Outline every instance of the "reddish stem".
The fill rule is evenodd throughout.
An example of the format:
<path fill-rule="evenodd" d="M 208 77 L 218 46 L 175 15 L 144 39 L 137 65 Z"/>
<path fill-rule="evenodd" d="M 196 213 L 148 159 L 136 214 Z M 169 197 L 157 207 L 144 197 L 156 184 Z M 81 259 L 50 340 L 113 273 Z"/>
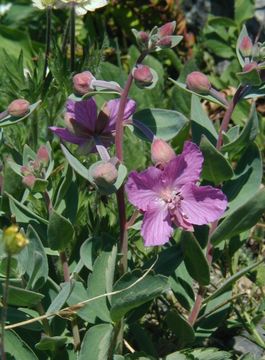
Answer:
<path fill-rule="evenodd" d="M 123 161 L 123 146 L 124 126 L 123 122 L 125 109 L 130 88 L 132 84 L 133 80 L 132 73 L 130 73 L 120 98 L 119 106 L 116 123 L 116 132 L 115 141 L 116 155 L 118 159 L 122 164 Z M 127 264 L 128 242 L 126 224 L 126 212 L 124 190 L 124 186 L 122 185 L 117 192 L 116 195 L 117 200 L 119 217 L 120 227 L 120 247 L 122 255 L 121 261 L 122 273 L 126 272 L 127 268 Z M 137 60 L 136 64 L 141 63 L 147 54 L 146 53 L 142 53 Z"/>
<path fill-rule="evenodd" d="M 223 142 L 223 133 L 227 131 L 228 127 L 231 117 L 236 105 L 239 101 L 245 89 L 243 86 L 239 86 L 233 98 L 229 104 L 225 113 L 219 132 L 216 146 L 217 150 L 220 150 Z M 189 324 L 192 326 L 194 325 L 198 317 L 199 313 L 201 309 L 202 303 L 206 291 L 206 287 L 200 286 L 197 294 L 193 308 L 188 319 Z M 211 265 L 213 256 L 213 247 L 211 243 L 211 236 L 219 224 L 217 219 L 212 225 L 209 233 L 207 246 L 206 253 L 206 258 L 209 266 Z"/>

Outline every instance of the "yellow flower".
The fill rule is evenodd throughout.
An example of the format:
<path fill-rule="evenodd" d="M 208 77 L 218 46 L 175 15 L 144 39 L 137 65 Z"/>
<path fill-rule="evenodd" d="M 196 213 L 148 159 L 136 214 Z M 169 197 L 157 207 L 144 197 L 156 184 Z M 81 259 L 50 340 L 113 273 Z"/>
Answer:
<path fill-rule="evenodd" d="M 11 225 L 3 231 L 3 233 L 2 240 L 4 244 L 5 250 L 8 254 L 13 255 L 18 254 L 29 242 L 25 235 L 20 232 L 19 233 L 19 229 L 17 225 Z"/>

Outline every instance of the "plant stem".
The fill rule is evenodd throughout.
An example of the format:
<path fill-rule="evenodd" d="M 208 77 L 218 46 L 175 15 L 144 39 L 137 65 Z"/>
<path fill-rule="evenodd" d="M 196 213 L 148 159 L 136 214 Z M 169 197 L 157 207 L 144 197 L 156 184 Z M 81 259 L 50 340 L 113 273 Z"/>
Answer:
<path fill-rule="evenodd" d="M 46 12 L 46 39 L 45 60 L 44 66 L 43 79 L 45 79 L 48 66 L 48 61 L 50 53 L 51 35 L 51 23 L 52 11 L 52 7 L 48 6 Z"/>
<path fill-rule="evenodd" d="M 75 68 L 75 2 L 73 2 L 71 3 L 70 14 L 70 71 L 73 72 Z"/>
<path fill-rule="evenodd" d="M 7 315 L 8 305 L 8 291 L 10 275 L 11 265 L 11 261 L 12 257 L 10 253 L 9 255 L 8 253 L 7 258 L 6 272 L 5 285 L 3 291 L 3 305 L 2 309 L 1 326 L 1 356 L 2 360 L 6 360 L 6 355 L 4 345 L 4 338 L 5 324 Z"/>
<path fill-rule="evenodd" d="M 115 141 L 116 155 L 118 159 L 122 164 L 123 161 L 123 146 L 124 126 L 123 122 L 125 109 L 129 92 L 131 86 L 133 81 L 132 72 L 129 75 L 120 99 L 119 106 L 116 123 L 116 132 Z M 116 194 L 117 201 L 118 205 L 118 209 L 120 226 L 120 247 L 122 255 L 121 262 L 121 269 L 122 273 L 127 272 L 127 261 L 128 245 L 128 241 L 126 225 L 126 212 L 124 190 L 124 184 L 118 190 Z M 147 54 L 148 53 L 143 52 L 139 57 L 136 63 L 137 64 L 141 63 Z"/>
<path fill-rule="evenodd" d="M 224 116 L 223 120 L 221 124 L 218 136 L 218 138 L 216 146 L 217 150 L 220 150 L 223 140 L 223 133 L 226 132 L 230 121 L 231 117 L 236 105 L 239 101 L 242 94 L 245 89 L 245 87 L 241 86 L 239 86 L 234 96 L 229 104 Z"/>
<path fill-rule="evenodd" d="M 223 139 L 223 133 L 226 132 L 230 121 L 231 117 L 236 105 L 239 101 L 242 96 L 244 91 L 246 87 L 240 85 L 237 90 L 231 101 L 228 105 L 222 122 L 220 128 L 217 141 L 216 148 L 218 150 L 220 150 L 222 145 Z M 198 291 L 193 308 L 188 319 L 189 324 L 193 326 L 197 319 L 201 309 L 202 303 L 206 290 L 206 288 L 200 285 Z M 211 266 L 213 255 L 213 247 L 211 243 L 211 236 L 219 224 L 217 219 L 212 225 L 209 233 L 206 254 L 207 261 L 209 266 Z"/>

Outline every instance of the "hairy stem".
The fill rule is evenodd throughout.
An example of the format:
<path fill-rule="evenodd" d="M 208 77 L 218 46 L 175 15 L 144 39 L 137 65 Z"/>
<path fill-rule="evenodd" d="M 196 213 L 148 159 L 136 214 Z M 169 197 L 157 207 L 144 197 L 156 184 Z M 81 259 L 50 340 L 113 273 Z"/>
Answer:
<path fill-rule="evenodd" d="M 43 79 L 45 79 L 48 66 L 48 62 L 50 53 L 51 37 L 51 24 L 52 8 L 49 6 L 46 11 L 46 36 L 45 43 L 46 41 L 45 57 L 44 70 L 43 75 Z"/>
<path fill-rule="evenodd" d="M 75 3 L 73 2 L 71 3 L 70 16 L 70 68 L 71 72 L 73 72 L 75 68 Z"/>
<path fill-rule="evenodd" d="M 230 103 L 229 103 L 222 122 L 220 128 L 219 132 L 216 146 L 217 150 L 220 150 L 223 142 L 223 133 L 227 132 L 228 127 L 231 117 L 236 105 L 241 98 L 246 87 L 239 86 L 235 94 Z M 196 297 L 195 302 L 188 319 L 189 324 L 193 326 L 197 319 L 201 309 L 202 303 L 206 291 L 206 287 L 200 286 Z M 210 267 L 212 263 L 213 253 L 213 247 L 211 243 L 211 236 L 219 224 L 217 219 L 212 225 L 209 233 L 206 254 L 207 262 Z"/>
<path fill-rule="evenodd" d="M 8 304 L 8 291 L 10 275 L 11 265 L 11 261 L 12 257 L 11 254 L 8 254 L 7 256 L 6 273 L 5 283 L 3 291 L 3 302 L 2 300 L 3 305 L 2 309 L 1 326 L 1 356 L 2 360 L 6 360 L 6 356 L 4 342 L 4 338 L 5 324 L 7 316 Z"/>

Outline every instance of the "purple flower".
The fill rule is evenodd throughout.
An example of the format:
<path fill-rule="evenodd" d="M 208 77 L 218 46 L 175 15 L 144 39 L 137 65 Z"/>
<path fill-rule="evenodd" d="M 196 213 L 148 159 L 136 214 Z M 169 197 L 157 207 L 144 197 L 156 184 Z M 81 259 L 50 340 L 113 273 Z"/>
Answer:
<path fill-rule="evenodd" d="M 126 188 L 129 201 L 140 210 L 144 212 L 144 216 L 141 231 L 146 246 L 164 245 L 172 235 L 174 225 L 188 231 L 193 231 L 193 224 L 198 225 L 207 224 L 216 220 L 223 214 L 227 206 L 227 201 L 226 197 L 221 190 L 208 186 L 197 186 L 196 184 L 199 179 L 202 168 L 203 160 L 203 156 L 197 145 L 187 141 L 184 145 L 184 149 L 182 153 L 168 163 L 163 170 L 151 166 L 146 170 L 140 173 L 134 171 L 130 173 Z"/>
<path fill-rule="evenodd" d="M 113 141 L 115 132 L 115 128 L 120 99 L 109 100 L 97 115 L 97 108 L 95 99 L 91 98 L 87 100 L 77 102 L 72 100 L 68 100 L 66 105 L 65 122 L 66 128 L 54 127 L 55 126 L 49 128 L 63 140 L 75 144 L 79 145 L 80 149 L 86 152 L 95 151 L 95 144 L 102 144 L 105 146 L 109 146 Z M 128 119 L 134 112 L 137 104 L 132 100 L 128 100 L 126 106 L 124 116 L 124 120 Z"/>

